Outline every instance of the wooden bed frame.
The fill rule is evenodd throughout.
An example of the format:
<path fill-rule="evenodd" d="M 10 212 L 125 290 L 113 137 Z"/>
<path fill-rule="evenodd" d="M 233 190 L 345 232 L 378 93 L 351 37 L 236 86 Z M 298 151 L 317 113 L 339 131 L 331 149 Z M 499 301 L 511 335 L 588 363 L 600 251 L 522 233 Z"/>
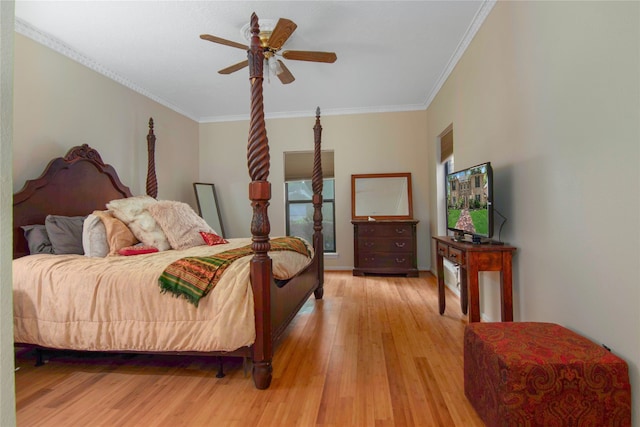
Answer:
<path fill-rule="evenodd" d="M 251 46 L 248 52 L 251 89 L 251 111 L 247 158 L 250 178 L 249 192 L 253 213 L 251 225 L 252 247 L 255 253 L 250 265 L 250 271 L 254 302 L 256 338 L 252 347 L 244 347 L 231 352 L 175 352 L 170 349 L 159 354 L 183 354 L 249 357 L 253 363 L 252 376 L 257 389 L 266 389 L 270 386 L 274 344 L 312 293 L 320 300 L 323 295 L 323 277 L 322 194 L 321 141 L 320 110 L 316 109 L 316 120 L 314 128 L 314 162 L 312 179 L 314 215 L 314 232 L 313 236 L 314 258 L 308 267 L 284 285 L 276 285 L 272 273 L 272 262 L 268 255 L 270 226 L 267 210 L 271 196 L 269 173 L 269 149 L 265 126 L 262 91 L 264 55 L 259 38 L 258 19 L 254 12 L 251 18 L 252 35 Z M 106 203 L 114 199 L 133 196 L 130 189 L 121 182 L 114 168 L 104 163 L 97 151 L 86 145 L 74 147 L 63 157 L 52 160 L 39 178 L 27 181 L 22 189 L 14 195 L 13 215 L 14 223 L 14 259 L 30 254 L 21 226 L 35 224 L 43 224 L 48 214 L 70 216 L 88 215 L 95 210 L 104 210 Z M 153 119 L 149 119 L 147 194 L 153 197 L 157 197 L 157 185 L 154 160 L 155 140 Z"/>

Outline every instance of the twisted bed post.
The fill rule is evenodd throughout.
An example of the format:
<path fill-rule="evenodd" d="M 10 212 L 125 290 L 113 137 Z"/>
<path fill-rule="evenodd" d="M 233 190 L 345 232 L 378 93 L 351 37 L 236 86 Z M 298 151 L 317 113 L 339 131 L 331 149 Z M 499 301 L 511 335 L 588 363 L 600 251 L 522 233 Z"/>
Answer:
<path fill-rule="evenodd" d="M 156 138 L 154 132 L 154 123 L 153 118 L 149 118 L 149 131 L 147 137 L 148 163 L 147 175 L 146 184 L 146 194 L 154 198 L 157 198 L 157 193 L 158 189 L 157 182 L 155 167 L 155 146 Z"/>
<path fill-rule="evenodd" d="M 322 210 L 323 198 L 322 194 L 323 188 L 323 178 L 321 158 L 321 141 L 322 127 L 320 121 L 320 107 L 316 108 L 316 121 L 314 127 L 314 160 L 312 178 L 313 199 L 312 200 L 314 208 L 313 220 L 314 224 L 313 245 L 316 251 L 323 251 L 324 247 L 323 243 L 322 224 L 323 219 L 322 214 Z M 315 299 L 322 299 L 323 295 L 323 282 L 324 258 L 323 254 L 318 254 L 318 285 L 314 293 Z"/>
<path fill-rule="evenodd" d="M 272 369 L 272 353 L 270 283 L 272 263 L 268 253 L 270 246 L 269 238 L 270 226 L 267 210 L 271 196 L 271 189 L 268 177 L 270 164 L 268 142 L 264 120 L 263 97 L 263 73 L 264 55 L 259 36 L 258 16 L 254 12 L 251 17 L 251 44 L 248 52 L 251 92 L 250 126 L 247 153 L 249 173 L 251 180 L 249 187 L 249 196 L 253 210 L 251 226 L 253 256 L 250 269 L 252 287 L 254 295 L 254 309 L 256 320 L 256 336 L 253 348 L 253 379 L 257 389 L 266 389 L 270 386 Z"/>

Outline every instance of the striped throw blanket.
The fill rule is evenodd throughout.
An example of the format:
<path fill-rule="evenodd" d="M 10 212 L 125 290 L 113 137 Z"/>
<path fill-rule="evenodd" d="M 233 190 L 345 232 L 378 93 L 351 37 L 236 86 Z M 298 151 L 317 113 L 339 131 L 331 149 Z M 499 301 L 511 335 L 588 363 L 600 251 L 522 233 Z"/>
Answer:
<path fill-rule="evenodd" d="M 160 276 L 159 283 L 162 293 L 171 293 L 178 297 L 183 297 L 192 303 L 197 307 L 200 299 L 204 297 L 213 289 L 228 266 L 235 260 L 253 254 L 251 244 L 240 248 L 233 249 L 208 257 L 186 257 L 178 260 L 169 265 Z M 270 240 L 271 247 L 269 251 L 291 250 L 310 257 L 310 252 L 303 240 L 295 237 L 281 237 Z"/>

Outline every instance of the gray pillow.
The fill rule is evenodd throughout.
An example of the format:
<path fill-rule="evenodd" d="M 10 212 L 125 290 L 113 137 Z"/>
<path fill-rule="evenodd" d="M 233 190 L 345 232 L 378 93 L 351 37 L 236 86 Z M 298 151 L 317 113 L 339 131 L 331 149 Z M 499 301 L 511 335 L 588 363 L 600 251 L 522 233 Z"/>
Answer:
<path fill-rule="evenodd" d="M 45 225 L 27 225 L 20 227 L 23 229 L 25 238 L 28 244 L 30 254 L 40 254 L 44 253 L 53 254 L 53 247 L 46 231 Z"/>
<path fill-rule="evenodd" d="M 83 255 L 84 253 L 82 238 L 83 224 L 85 216 L 78 216 L 72 217 L 52 215 L 48 215 L 45 219 L 45 226 L 55 254 L 76 254 Z"/>

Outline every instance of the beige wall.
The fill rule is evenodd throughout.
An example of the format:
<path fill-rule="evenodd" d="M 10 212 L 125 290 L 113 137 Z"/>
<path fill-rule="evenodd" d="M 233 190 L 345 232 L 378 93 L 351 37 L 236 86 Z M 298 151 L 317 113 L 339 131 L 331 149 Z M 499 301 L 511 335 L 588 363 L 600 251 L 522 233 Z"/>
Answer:
<path fill-rule="evenodd" d="M 495 205 L 508 219 L 501 237 L 518 248 L 514 268 L 515 320 L 557 322 L 611 348 L 629 363 L 634 398 L 634 425 L 640 425 L 640 272 L 640 233 L 639 119 L 640 115 L 640 2 L 498 2 L 427 112 L 431 176 L 436 174 L 437 135 L 453 122 L 455 163 L 458 169 L 486 161 L 493 163 L 495 180 Z M 499 320 L 497 275 L 487 273 L 482 279 L 483 315 L 490 320 Z M 431 216 L 438 214 L 435 180 L 430 183 Z M 444 231 L 433 225 L 432 234 Z"/>
<path fill-rule="evenodd" d="M 323 129 L 322 139 L 323 149 L 335 151 L 336 240 L 338 256 L 327 256 L 325 262 L 327 269 L 349 269 L 353 267 L 353 227 L 351 223 L 351 174 L 394 172 L 411 172 L 414 197 L 414 217 L 421 221 L 418 225 L 418 266 L 423 269 L 430 269 L 430 261 L 428 228 L 430 219 L 427 199 L 425 195 L 429 186 L 427 148 L 426 116 L 424 111 L 336 116 L 323 116 L 321 120 Z M 248 122 L 202 124 L 200 131 L 200 177 L 202 181 L 215 183 L 226 231 L 232 237 L 246 236 L 249 232 L 251 213 L 247 192 L 249 179 L 247 170 L 246 151 L 248 132 Z M 269 213 L 271 224 L 271 235 L 283 235 L 285 230 L 283 152 L 313 150 L 315 117 L 305 118 L 278 119 L 268 120 L 266 124 L 271 156 L 270 180 L 272 184 L 272 197 Z"/>
<path fill-rule="evenodd" d="M 149 116 L 155 120 L 156 148 L 156 166 L 159 188 L 158 198 L 185 201 L 195 206 L 192 184 L 198 177 L 197 164 L 198 160 L 198 123 L 177 113 L 118 83 L 20 34 L 15 34 L 13 189 L 18 191 L 27 179 L 37 178 L 51 158 L 64 155 L 70 147 L 86 143 L 98 150 L 104 162 L 114 166 L 124 184 L 130 187 L 134 194 L 144 194 L 147 162 L 146 140 Z"/>
<path fill-rule="evenodd" d="M 12 86 L 13 76 L 13 55 L 14 1 L 1 1 L 0 6 L 0 238 L 2 242 L 9 242 L 12 237 L 12 216 L 11 212 L 12 198 L 11 154 L 12 144 L 12 118 L 13 90 Z M 13 335 L 13 295 L 11 273 L 12 245 L 3 243 L 0 248 L 0 425 L 8 427 L 16 425 Z"/>

